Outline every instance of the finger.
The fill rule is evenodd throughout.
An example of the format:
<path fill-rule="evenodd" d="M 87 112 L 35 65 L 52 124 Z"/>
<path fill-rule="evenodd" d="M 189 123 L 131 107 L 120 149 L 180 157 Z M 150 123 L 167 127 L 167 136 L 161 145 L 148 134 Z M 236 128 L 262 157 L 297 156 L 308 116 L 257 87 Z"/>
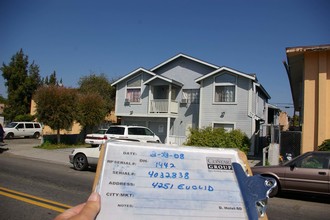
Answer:
<path fill-rule="evenodd" d="M 67 210 L 61 214 L 57 216 L 54 220 L 65 220 L 69 219 L 74 216 L 75 216 L 80 213 L 83 208 L 85 205 L 85 203 L 81 204 L 80 204 Z"/>
<path fill-rule="evenodd" d="M 94 193 L 91 194 L 85 205 L 81 211 L 79 215 L 80 216 L 84 218 L 82 219 L 94 219 L 100 210 L 100 198 L 99 194 L 94 192 Z"/>

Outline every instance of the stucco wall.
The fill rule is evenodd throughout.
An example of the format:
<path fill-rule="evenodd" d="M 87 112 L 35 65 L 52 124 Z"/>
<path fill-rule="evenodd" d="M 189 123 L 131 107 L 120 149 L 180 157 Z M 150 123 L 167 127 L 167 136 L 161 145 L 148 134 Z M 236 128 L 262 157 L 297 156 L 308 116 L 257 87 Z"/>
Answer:
<path fill-rule="evenodd" d="M 319 145 L 326 139 L 330 139 L 330 51 L 323 51 L 321 52 L 306 52 L 304 58 L 305 58 L 304 69 L 304 98 L 303 133 L 301 153 L 316 150 Z"/>

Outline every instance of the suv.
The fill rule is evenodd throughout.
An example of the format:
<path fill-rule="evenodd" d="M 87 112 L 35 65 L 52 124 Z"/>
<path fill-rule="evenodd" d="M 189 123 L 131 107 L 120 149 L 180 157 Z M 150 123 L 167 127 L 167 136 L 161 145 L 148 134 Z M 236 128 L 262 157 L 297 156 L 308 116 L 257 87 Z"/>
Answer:
<path fill-rule="evenodd" d="M 104 144 L 106 140 L 113 139 L 119 139 L 143 142 L 150 143 L 161 143 L 161 142 L 158 136 L 152 132 L 149 128 L 141 126 L 134 126 L 120 125 L 116 125 L 114 126 L 110 126 L 106 132 L 105 134 L 87 134 L 85 139 L 85 143 L 89 144 L 96 145 Z"/>
<path fill-rule="evenodd" d="M 10 139 L 16 137 L 22 136 L 26 137 L 30 137 L 39 138 L 42 132 L 42 127 L 40 123 L 36 122 L 11 122 L 4 127 L 5 135 L 6 135 L 5 138 Z"/>

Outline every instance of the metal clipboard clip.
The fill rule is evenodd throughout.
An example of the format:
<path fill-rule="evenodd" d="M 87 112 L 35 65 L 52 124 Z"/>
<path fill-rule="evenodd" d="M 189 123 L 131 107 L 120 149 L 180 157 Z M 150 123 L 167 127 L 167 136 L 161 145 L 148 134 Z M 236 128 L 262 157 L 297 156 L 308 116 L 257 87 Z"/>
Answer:
<path fill-rule="evenodd" d="M 259 216 L 264 216 L 266 212 L 266 207 L 268 198 L 270 193 L 272 189 L 276 187 L 277 184 L 275 179 L 268 177 L 264 177 L 260 175 L 248 176 L 246 174 L 239 163 L 232 163 L 234 171 L 235 172 L 242 195 L 246 209 L 249 220 L 258 220 Z"/>

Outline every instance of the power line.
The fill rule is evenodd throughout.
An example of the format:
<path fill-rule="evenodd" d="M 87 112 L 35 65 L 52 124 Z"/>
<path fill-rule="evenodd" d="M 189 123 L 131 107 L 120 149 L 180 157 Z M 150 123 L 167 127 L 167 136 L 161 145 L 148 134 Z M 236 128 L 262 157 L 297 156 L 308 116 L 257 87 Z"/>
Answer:
<path fill-rule="evenodd" d="M 270 104 L 279 105 L 293 105 L 293 103 L 272 103 Z"/>

